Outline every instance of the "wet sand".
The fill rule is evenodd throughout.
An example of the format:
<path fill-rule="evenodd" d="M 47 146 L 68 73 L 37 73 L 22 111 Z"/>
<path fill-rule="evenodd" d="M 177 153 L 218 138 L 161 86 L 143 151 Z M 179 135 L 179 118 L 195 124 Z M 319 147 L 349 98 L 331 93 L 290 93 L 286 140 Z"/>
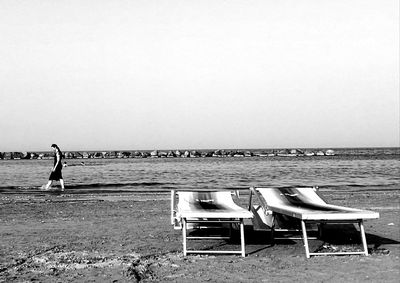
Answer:
<path fill-rule="evenodd" d="M 306 259 L 301 240 L 281 240 L 272 245 L 266 232 L 253 231 L 249 222 L 246 228 L 246 258 L 234 255 L 193 255 L 182 257 L 181 230 L 174 230 L 170 223 L 170 202 L 168 193 L 100 194 L 77 194 L 42 192 L 19 194 L 0 194 L 0 282 L 21 282 L 28 281 L 51 282 L 235 282 L 349 282 L 397 282 L 400 275 L 400 214 L 399 191 L 320 192 L 329 203 L 377 211 L 381 214 L 379 219 L 366 221 L 365 226 L 370 253 L 368 257 L 356 255 L 346 256 L 318 256 Z M 334 242 L 328 245 L 320 240 L 312 241 L 310 249 L 328 248 L 337 250 L 352 248 L 359 242 L 353 227 L 339 227 L 342 229 L 328 229 L 329 237 Z M 240 247 L 236 236 L 231 242 L 217 241 L 194 243 L 199 248 L 224 248 L 226 244 Z M 239 203 L 245 208 L 248 198 L 242 194 Z"/>

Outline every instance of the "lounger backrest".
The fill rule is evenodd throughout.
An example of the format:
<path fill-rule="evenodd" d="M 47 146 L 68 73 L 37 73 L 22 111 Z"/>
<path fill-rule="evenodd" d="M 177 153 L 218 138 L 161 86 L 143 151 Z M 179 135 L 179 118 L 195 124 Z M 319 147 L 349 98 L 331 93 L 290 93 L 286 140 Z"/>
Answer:
<path fill-rule="evenodd" d="M 314 205 L 312 206 L 319 205 L 325 205 L 326 203 L 315 191 L 311 186 L 306 188 L 256 188 L 261 192 L 263 197 L 268 205 L 272 206 L 281 205 Z"/>
<path fill-rule="evenodd" d="M 227 207 L 235 205 L 229 191 L 209 192 L 199 192 L 181 191 L 177 192 L 178 196 L 178 206 L 177 204 L 178 211 L 190 209 L 190 207 L 196 206 L 200 206 L 206 208 L 218 207 L 222 206 Z"/>

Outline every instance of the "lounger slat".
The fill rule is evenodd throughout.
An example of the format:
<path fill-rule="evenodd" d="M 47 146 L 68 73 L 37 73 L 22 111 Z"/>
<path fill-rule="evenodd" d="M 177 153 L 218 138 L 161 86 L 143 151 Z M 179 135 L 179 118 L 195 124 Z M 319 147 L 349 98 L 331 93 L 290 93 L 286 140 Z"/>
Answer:
<path fill-rule="evenodd" d="M 363 255 L 366 253 L 362 251 L 360 252 L 321 252 L 313 253 L 309 253 L 309 255 L 319 256 L 326 255 L 351 255 L 349 254 L 358 255 Z"/>
<path fill-rule="evenodd" d="M 226 240 L 231 238 L 230 237 L 216 236 L 211 236 L 203 237 L 199 236 L 197 237 L 192 236 L 188 236 L 185 238 L 190 239 L 197 240 L 204 239 L 215 240 L 222 239 Z"/>
<path fill-rule="evenodd" d="M 197 254 L 241 254 L 241 251 L 229 251 L 211 250 L 187 250 L 186 253 Z"/>
<path fill-rule="evenodd" d="M 333 206 L 326 205 L 326 211 L 320 210 L 313 210 L 309 208 L 296 207 L 292 207 L 288 205 L 270 205 L 268 206 L 272 211 L 296 218 L 306 220 L 340 220 L 363 219 L 374 219 L 379 218 L 379 213 L 370 211 L 362 210 L 344 210 L 343 207 Z"/>

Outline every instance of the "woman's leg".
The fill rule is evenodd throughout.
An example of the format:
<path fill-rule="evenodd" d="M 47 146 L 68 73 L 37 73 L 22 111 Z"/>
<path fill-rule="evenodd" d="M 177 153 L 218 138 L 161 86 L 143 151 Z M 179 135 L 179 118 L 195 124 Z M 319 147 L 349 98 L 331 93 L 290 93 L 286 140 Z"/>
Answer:
<path fill-rule="evenodd" d="M 64 182 L 63 179 L 58 180 L 60 181 L 61 189 L 63 192 L 65 188 L 64 186 Z"/>
<path fill-rule="evenodd" d="M 52 180 L 49 180 L 45 187 L 46 190 L 48 190 L 52 183 Z"/>

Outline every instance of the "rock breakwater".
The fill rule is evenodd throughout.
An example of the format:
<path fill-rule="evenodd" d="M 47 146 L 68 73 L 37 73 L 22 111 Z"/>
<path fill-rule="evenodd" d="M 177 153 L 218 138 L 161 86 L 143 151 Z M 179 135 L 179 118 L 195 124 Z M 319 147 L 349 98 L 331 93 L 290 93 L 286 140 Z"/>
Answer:
<path fill-rule="evenodd" d="M 266 150 L 258 150 L 254 151 L 250 150 L 229 150 L 220 149 L 216 150 L 173 150 L 133 151 L 68 151 L 64 152 L 64 159 L 88 159 L 93 158 L 97 159 L 104 158 L 200 158 L 213 157 L 217 158 L 238 157 L 275 157 L 273 156 L 286 157 L 313 156 L 332 156 L 336 153 L 332 150 L 304 150 L 298 149 Z M 53 152 L 0 152 L 0 159 L 10 160 L 17 159 L 53 159 Z"/>

